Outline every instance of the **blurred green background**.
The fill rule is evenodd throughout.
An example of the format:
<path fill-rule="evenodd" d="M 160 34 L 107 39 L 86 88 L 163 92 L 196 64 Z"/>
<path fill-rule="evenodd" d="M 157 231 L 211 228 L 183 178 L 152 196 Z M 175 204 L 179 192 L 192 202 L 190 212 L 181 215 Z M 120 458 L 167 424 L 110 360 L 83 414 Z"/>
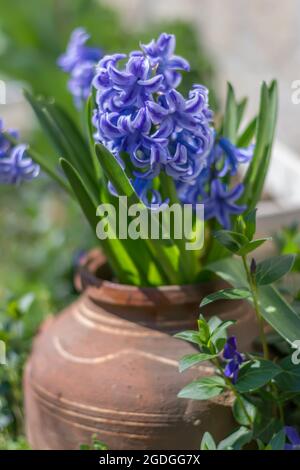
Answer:
<path fill-rule="evenodd" d="M 17 187 L 0 186 L 0 339 L 5 341 L 7 349 L 7 366 L 0 365 L 0 449 L 19 449 L 28 448 L 24 438 L 21 383 L 23 366 L 30 349 L 32 338 L 43 318 L 50 314 L 55 314 L 75 296 L 72 280 L 75 261 L 78 253 L 94 245 L 94 238 L 78 208 L 52 181 L 43 175 L 33 183 Z M 161 32 L 175 33 L 177 37 L 177 53 L 186 57 L 191 63 L 192 72 L 185 76 L 182 85 L 183 93 L 195 82 L 206 84 L 210 88 L 212 105 L 216 108 L 216 98 L 213 93 L 214 83 L 214 69 L 193 28 L 188 24 L 181 22 L 157 24 L 137 33 L 126 30 L 117 14 L 96 0 L 0 0 L 0 79 L 17 82 L 17 88 L 26 87 L 35 93 L 53 97 L 76 117 L 76 111 L 66 85 L 68 77 L 56 67 L 57 57 L 64 51 L 71 32 L 75 27 L 84 26 L 91 35 L 91 42 L 99 46 L 109 53 L 118 51 L 125 52 L 137 48 L 140 41 L 147 42 Z M 29 142 L 47 157 L 52 150 L 34 120 L 28 107 L 28 113 L 25 117 L 26 133 L 21 130 L 23 141 Z M 11 111 L 9 103 L 6 107 L 0 105 L 0 117 L 9 111 L 12 118 L 18 120 L 17 112 Z"/>

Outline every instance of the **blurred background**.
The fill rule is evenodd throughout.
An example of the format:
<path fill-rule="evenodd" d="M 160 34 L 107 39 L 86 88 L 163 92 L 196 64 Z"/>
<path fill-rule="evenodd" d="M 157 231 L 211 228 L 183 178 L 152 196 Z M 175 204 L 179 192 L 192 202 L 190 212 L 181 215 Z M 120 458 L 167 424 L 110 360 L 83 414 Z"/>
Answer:
<path fill-rule="evenodd" d="M 0 77 L 7 85 L 7 103 L 0 105 L 0 114 L 8 126 L 20 129 L 23 141 L 28 141 L 46 156 L 52 151 L 24 100 L 21 89 L 26 88 L 37 94 L 53 96 L 76 117 L 76 112 L 66 85 L 68 77 L 56 66 L 57 57 L 65 50 L 71 31 L 81 25 L 91 34 L 91 42 L 109 52 L 124 52 L 137 48 L 139 42 L 148 41 L 163 31 L 177 35 L 177 53 L 190 60 L 192 71 L 182 84 L 183 92 L 196 81 L 209 86 L 213 110 L 222 109 L 227 81 L 231 81 L 240 97 L 249 96 L 248 116 L 252 117 L 257 109 L 261 80 L 279 79 L 280 99 L 280 111 L 274 161 L 268 182 L 268 190 L 272 195 L 272 201 L 264 204 L 268 227 L 278 227 L 278 221 L 283 222 L 285 213 L 292 209 L 292 219 L 299 218 L 300 140 L 297 123 L 300 117 L 300 105 L 291 103 L 292 82 L 300 78 L 300 10 L 298 0 L 287 0 L 283 3 L 270 0 L 69 0 L 0 0 Z M 28 448 L 23 435 L 23 421 L 21 385 L 23 364 L 31 345 L 32 337 L 44 317 L 58 311 L 75 296 L 72 281 L 74 266 L 80 253 L 94 244 L 93 237 L 79 210 L 45 175 L 31 184 L 18 187 L 0 187 L 0 338 L 7 344 L 7 365 L 0 368 L 0 448 Z M 285 250 L 288 243 L 300 252 L 299 232 L 295 229 L 282 233 L 280 250 Z"/>

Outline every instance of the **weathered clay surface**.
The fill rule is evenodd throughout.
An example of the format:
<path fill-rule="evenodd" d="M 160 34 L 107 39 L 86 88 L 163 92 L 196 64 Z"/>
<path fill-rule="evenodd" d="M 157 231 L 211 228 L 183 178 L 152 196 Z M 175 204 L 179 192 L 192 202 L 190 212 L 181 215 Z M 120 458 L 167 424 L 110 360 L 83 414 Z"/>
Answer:
<path fill-rule="evenodd" d="M 182 287 L 175 286 L 156 289 L 140 289 L 99 280 L 94 274 L 103 264 L 103 259 L 93 254 L 75 283 L 85 291 L 76 302 L 42 328 L 34 343 L 33 350 L 27 365 L 24 381 L 27 437 L 34 449 L 78 449 L 80 444 L 89 442 L 94 433 L 112 449 L 198 449 L 203 432 L 209 430 L 218 440 L 231 431 L 232 421 L 229 400 L 219 399 L 214 402 L 196 402 L 177 398 L 178 391 L 193 379 L 214 372 L 208 364 L 180 374 L 178 370 L 178 361 L 183 355 L 195 352 L 192 346 L 172 337 L 173 333 L 195 327 L 199 303 L 202 297 L 221 286 L 208 284 Z M 256 333 L 256 328 L 251 309 L 245 303 L 228 303 L 218 304 L 217 314 L 225 318 L 239 320 L 234 327 L 239 337 L 240 350 L 248 350 Z"/>

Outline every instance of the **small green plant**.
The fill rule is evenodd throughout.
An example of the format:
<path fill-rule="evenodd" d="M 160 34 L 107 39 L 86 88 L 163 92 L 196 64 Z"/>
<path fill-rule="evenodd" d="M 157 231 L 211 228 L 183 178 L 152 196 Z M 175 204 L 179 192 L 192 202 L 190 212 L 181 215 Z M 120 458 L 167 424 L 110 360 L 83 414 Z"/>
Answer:
<path fill-rule="evenodd" d="M 293 346 L 293 340 L 300 339 L 299 316 L 271 284 L 281 278 L 293 268 L 294 255 L 281 255 L 257 262 L 251 253 L 269 239 L 254 240 L 256 225 L 256 215 L 255 210 L 236 220 L 235 231 L 222 230 L 215 233 L 217 240 L 230 252 L 235 254 L 236 258 L 225 258 L 207 267 L 234 286 L 221 290 L 204 298 L 200 304 L 201 308 L 210 303 L 221 299 L 226 300 L 245 299 L 253 305 L 259 327 L 262 355 L 242 354 L 237 349 L 237 339 L 233 336 L 227 338 L 227 329 L 234 323 L 230 321 L 222 322 L 218 317 L 213 317 L 207 322 L 201 314 L 198 323 L 198 331 L 187 331 L 177 334 L 176 337 L 196 344 L 201 352 L 186 356 L 180 362 L 180 372 L 209 359 L 215 369 L 215 375 L 201 378 L 189 384 L 179 393 L 179 397 L 200 400 L 208 400 L 227 392 L 234 396 L 233 412 L 238 428 L 229 436 L 217 445 L 209 433 L 204 434 L 201 445 L 201 449 L 225 449 L 238 450 L 249 444 L 254 445 L 261 450 L 291 448 L 299 448 L 300 440 L 296 430 L 287 424 L 288 409 L 293 400 L 300 398 L 300 369 L 291 354 L 280 360 L 271 357 L 264 326 L 265 322 L 269 323 L 286 342 Z"/>
<path fill-rule="evenodd" d="M 108 447 L 101 441 L 97 439 L 97 435 L 93 434 L 91 444 L 81 444 L 80 446 L 80 450 L 108 450 Z"/>
<path fill-rule="evenodd" d="M 7 443 L 11 449 L 14 445 L 23 447 L 27 445 L 23 437 L 24 432 L 23 421 L 23 406 L 22 379 L 23 367 L 31 346 L 31 339 L 37 328 L 37 317 L 33 318 L 34 306 L 35 299 L 33 294 L 29 293 L 17 299 L 10 299 L 0 310 L 0 339 L 5 345 L 5 359 L 4 363 L 0 365 L 0 428 L 1 434 L 0 447 L 4 448 Z M 6 443 L 4 439 L 9 439 Z"/>

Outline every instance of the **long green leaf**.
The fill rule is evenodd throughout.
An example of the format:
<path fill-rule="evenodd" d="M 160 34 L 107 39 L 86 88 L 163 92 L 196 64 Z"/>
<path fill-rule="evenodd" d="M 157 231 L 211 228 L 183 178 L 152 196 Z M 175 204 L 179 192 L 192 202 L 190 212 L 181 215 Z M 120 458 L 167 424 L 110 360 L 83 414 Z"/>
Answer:
<path fill-rule="evenodd" d="M 283 338 L 291 344 L 296 340 L 300 338 L 300 318 L 297 314 L 276 289 L 272 286 L 260 286 L 258 289 L 258 293 L 261 311 L 261 313 L 264 318 Z M 207 269 L 213 272 L 236 288 L 247 288 L 247 282 L 242 263 L 240 259 L 225 258 L 207 266 Z M 251 303 L 250 299 L 247 300 Z"/>
<path fill-rule="evenodd" d="M 67 118 L 63 111 L 54 104 L 44 100 L 34 98 L 28 91 L 24 92 L 26 98 L 32 107 L 42 127 L 55 147 L 59 155 L 70 162 L 75 169 L 79 172 L 83 180 L 91 195 L 97 200 L 99 195 L 98 185 L 93 168 L 92 159 L 89 152 L 88 146 L 85 146 L 79 130 L 71 120 Z"/>
<path fill-rule="evenodd" d="M 246 203 L 249 211 L 256 207 L 258 200 L 260 199 L 269 165 L 277 117 L 277 103 L 278 99 L 277 84 L 274 80 L 269 89 L 264 82 L 261 87 L 260 108 L 257 120 L 256 141 L 254 155 L 244 179 L 245 190 L 240 202 Z"/>
<path fill-rule="evenodd" d="M 257 119 L 255 116 L 250 122 L 239 137 L 238 136 L 237 143 L 237 147 L 247 147 L 252 141 L 254 137 L 256 128 L 257 126 Z"/>
<path fill-rule="evenodd" d="M 146 209 L 146 208 L 137 195 L 127 176 L 114 156 L 102 145 L 98 144 L 96 147 L 96 154 L 104 173 L 109 181 L 112 183 L 115 189 L 120 196 L 126 196 L 128 205 L 139 204 L 142 209 Z M 182 274 L 179 269 L 179 265 L 180 253 L 177 246 L 171 241 L 156 240 L 149 238 L 144 240 L 145 244 L 145 248 L 150 250 L 162 272 L 164 272 L 170 284 L 181 282 Z"/>
<path fill-rule="evenodd" d="M 125 283 L 129 282 L 130 284 L 139 285 L 141 284 L 141 278 L 136 268 L 131 259 L 123 248 L 122 245 L 118 239 L 107 239 L 101 241 L 102 248 L 108 259 L 118 279 L 121 283 Z M 77 170 L 67 161 L 61 158 L 61 165 L 65 174 L 68 179 L 76 197 L 85 215 L 91 226 L 94 234 L 96 233 L 96 229 L 99 219 L 96 214 L 97 208 Z"/>
<path fill-rule="evenodd" d="M 236 140 L 236 135 L 238 124 L 238 111 L 234 91 L 232 86 L 229 82 L 227 85 L 227 94 L 225 111 L 222 130 L 222 135 L 228 138 L 234 144 Z"/>

